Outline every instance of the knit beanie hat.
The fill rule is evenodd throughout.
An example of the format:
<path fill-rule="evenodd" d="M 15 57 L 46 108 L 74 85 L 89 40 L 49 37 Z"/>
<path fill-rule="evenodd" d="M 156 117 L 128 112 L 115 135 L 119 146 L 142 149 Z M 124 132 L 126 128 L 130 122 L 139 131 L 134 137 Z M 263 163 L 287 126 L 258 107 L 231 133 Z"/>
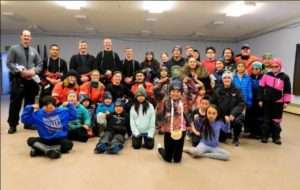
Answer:
<path fill-rule="evenodd" d="M 182 92 L 183 90 L 183 85 L 181 80 L 179 79 L 173 79 L 170 84 L 170 89 L 169 87 L 170 92 L 172 90 L 178 90 Z"/>
<path fill-rule="evenodd" d="M 115 107 L 119 106 L 124 107 L 124 104 L 121 98 L 117 98 L 115 102 Z"/>
<path fill-rule="evenodd" d="M 226 77 L 230 77 L 232 81 L 233 78 L 233 76 L 232 72 L 228 71 L 225 71 L 222 76 L 222 80 L 223 79 Z"/>
<path fill-rule="evenodd" d="M 147 97 L 147 94 L 143 86 L 139 87 L 135 95 L 135 97 L 142 96 Z"/>
<path fill-rule="evenodd" d="M 280 69 L 282 69 L 282 65 L 283 63 L 281 59 L 279 58 L 274 58 L 272 61 L 271 65 L 279 65 Z"/>
<path fill-rule="evenodd" d="M 112 96 L 110 92 L 109 91 L 105 91 L 104 96 L 104 100 L 107 99 L 112 99 Z"/>
<path fill-rule="evenodd" d="M 257 61 L 256 61 L 252 63 L 252 68 L 256 68 L 262 70 L 262 68 L 263 64 L 261 62 Z"/>

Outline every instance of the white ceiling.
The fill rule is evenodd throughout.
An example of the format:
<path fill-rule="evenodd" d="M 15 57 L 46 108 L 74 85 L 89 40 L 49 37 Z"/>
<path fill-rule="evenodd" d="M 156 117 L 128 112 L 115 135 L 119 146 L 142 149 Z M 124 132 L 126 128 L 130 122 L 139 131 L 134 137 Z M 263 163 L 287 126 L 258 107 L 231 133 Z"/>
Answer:
<path fill-rule="evenodd" d="M 142 2 L 134 1 L 87 1 L 87 7 L 80 10 L 67 10 L 59 6 L 52 1 L 1 1 L 1 33 L 15 33 L 24 28 L 30 28 L 36 33 L 67 35 L 87 35 L 119 37 L 140 37 L 172 39 L 198 39 L 236 41 L 244 39 L 266 32 L 291 25 L 300 24 L 300 2 L 294 1 L 275 1 L 271 2 L 263 1 L 257 1 L 263 5 L 253 13 L 236 18 L 232 17 L 225 17 L 223 10 L 234 1 L 176 1 L 174 9 L 160 14 L 151 14 L 142 9 Z M 77 15 L 85 15 L 88 19 L 82 20 L 74 18 Z M 215 21 L 225 21 L 224 25 L 217 25 L 211 24 Z M 6 16 L 7 12 L 13 12 L 15 16 Z M 94 31 L 88 31 L 85 27 L 91 27 L 95 29 Z M 147 21 L 147 18 L 156 19 L 156 21 Z M 201 34 L 197 36 L 192 35 L 196 33 Z"/>

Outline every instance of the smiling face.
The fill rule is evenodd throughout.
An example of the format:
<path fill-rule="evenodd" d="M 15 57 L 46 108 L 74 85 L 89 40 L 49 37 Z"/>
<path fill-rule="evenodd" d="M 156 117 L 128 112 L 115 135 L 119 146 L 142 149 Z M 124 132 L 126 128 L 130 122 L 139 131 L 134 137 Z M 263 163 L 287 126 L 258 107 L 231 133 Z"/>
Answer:
<path fill-rule="evenodd" d="M 112 79 L 112 83 L 115 85 L 119 85 L 121 83 L 122 79 L 122 74 L 121 73 L 117 73 L 113 75 Z"/>
<path fill-rule="evenodd" d="M 100 79 L 100 72 L 98 70 L 94 70 L 93 72 L 92 70 L 91 77 L 91 81 L 99 81 Z"/>
<path fill-rule="evenodd" d="M 80 54 L 86 54 L 88 50 L 88 44 L 85 42 L 80 42 L 79 45 L 79 50 Z"/>
<path fill-rule="evenodd" d="M 232 80 L 230 76 L 224 76 L 222 79 L 224 86 L 225 87 L 230 87 L 232 82 Z"/>
<path fill-rule="evenodd" d="M 214 122 L 216 119 L 218 115 L 218 110 L 217 112 L 216 108 L 210 106 L 210 107 L 207 108 L 207 113 L 206 111 L 207 115 L 207 119 L 210 121 L 208 122 Z"/>
<path fill-rule="evenodd" d="M 59 57 L 60 51 L 59 47 L 57 46 L 51 46 L 49 50 L 49 54 L 51 58 L 55 59 Z"/>
<path fill-rule="evenodd" d="M 219 71 L 224 69 L 224 63 L 221 61 L 216 61 L 216 70 L 218 70 Z"/>
<path fill-rule="evenodd" d="M 20 36 L 20 43 L 21 43 L 23 47 L 29 47 L 29 44 L 30 46 L 32 40 L 31 33 L 31 32 L 27 30 L 23 30 Z"/>
<path fill-rule="evenodd" d="M 135 78 L 136 78 L 136 82 L 141 83 L 143 83 L 145 78 L 144 74 L 142 73 L 136 73 Z"/>
<path fill-rule="evenodd" d="M 44 108 L 45 112 L 49 112 L 47 113 L 54 111 L 55 110 L 55 106 L 51 103 L 50 103 L 44 106 Z"/>
<path fill-rule="evenodd" d="M 279 73 L 281 69 L 280 66 L 281 65 L 275 64 L 271 64 L 272 72 L 275 73 Z"/>
<path fill-rule="evenodd" d="M 137 101 L 140 103 L 143 103 L 145 100 L 145 96 L 141 95 L 137 97 Z"/>
<path fill-rule="evenodd" d="M 170 95 L 171 99 L 175 100 L 179 100 L 180 99 L 182 95 L 180 90 L 174 89 L 170 91 Z"/>
<path fill-rule="evenodd" d="M 147 53 L 146 56 L 146 60 L 148 61 L 152 61 L 153 57 L 154 56 L 150 53 Z"/>
<path fill-rule="evenodd" d="M 194 57 L 190 57 L 188 60 L 188 64 L 189 68 L 194 70 L 194 68 L 195 70 L 197 66 L 197 62 L 195 58 Z"/>
<path fill-rule="evenodd" d="M 244 48 L 242 49 L 241 50 L 241 55 L 244 56 L 250 56 L 251 50 L 250 48 Z"/>
<path fill-rule="evenodd" d="M 232 59 L 232 51 L 229 49 L 225 49 L 224 54 L 223 55 L 225 60 L 227 60 L 227 61 Z"/>
<path fill-rule="evenodd" d="M 237 71 L 240 75 L 241 74 L 245 73 L 246 69 L 244 64 L 243 63 L 239 63 L 237 66 Z"/>
<path fill-rule="evenodd" d="M 106 38 L 106 40 L 105 38 L 103 42 L 104 50 L 108 51 L 112 51 L 112 40 L 108 38 Z"/>
<path fill-rule="evenodd" d="M 119 106 L 115 106 L 115 111 L 117 114 L 121 114 L 123 111 L 123 107 L 118 105 Z"/>
<path fill-rule="evenodd" d="M 133 49 L 129 48 L 126 48 L 125 51 L 125 56 L 127 60 L 132 60 L 133 58 Z"/>
<path fill-rule="evenodd" d="M 214 50 L 212 49 L 208 49 L 206 53 L 206 57 L 210 60 L 214 60 L 216 56 L 216 54 Z"/>
<path fill-rule="evenodd" d="M 78 100 L 77 95 L 75 92 L 70 92 L 72 93 L 69 93 L 67 97 L 67 101 L 74 105 L 77 104 Z"/>
<path fill-rule="evenodd" d="M 169 59 L 167 54 L 163 53 L 162 53 L 160 57 L 161 58 L 161 62 L 164 63 L 166 63 L 168 60 Z"/>

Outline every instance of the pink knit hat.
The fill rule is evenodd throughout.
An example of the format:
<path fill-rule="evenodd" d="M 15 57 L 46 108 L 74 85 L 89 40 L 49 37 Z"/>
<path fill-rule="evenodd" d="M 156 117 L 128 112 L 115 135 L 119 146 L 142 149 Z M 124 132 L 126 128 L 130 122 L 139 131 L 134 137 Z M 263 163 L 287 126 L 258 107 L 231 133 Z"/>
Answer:
<path fill-rule="evenodd" d="M 272 61 L 272 65 L 279 65 L 280 69 L 282 69 L 282 65 L 283 63 L 281 59 L 279 58 L 273 58 Z"/>

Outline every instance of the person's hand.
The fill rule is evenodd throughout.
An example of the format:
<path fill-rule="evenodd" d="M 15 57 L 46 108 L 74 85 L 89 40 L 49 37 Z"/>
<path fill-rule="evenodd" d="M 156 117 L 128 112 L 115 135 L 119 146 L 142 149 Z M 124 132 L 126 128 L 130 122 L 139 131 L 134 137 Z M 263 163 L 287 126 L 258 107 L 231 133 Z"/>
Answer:
<path fill-rule="evenodd" d="M 93 134 L 93 133 L 92 129 L 88 128 L 90 129 L 87 129 L 87 133 L 89 137 L 95 136 Z"/>
<path fill-rule="evenodd" d="M 63 106 L 67 106 L 69 102 L 65 101 L 67 102 L 63 102 L 62 104 Z"/>
<path fill-rule="evenodd" d="M 261 101 L 260 100 L 258 104 L 261 108 L 263 106 L 263 102 Z"/>
<path fill-rule="evenodd" d="M 186 77 L 183 79 L 183 83 L 187 83 L 189 79 L 190 78 Z"/>
<path fill-rule="evenodd" d="M 107 70 L 105 73 L 105 75 L 107 78 L 111 78 L 112 74 L 112 71 L 111 70 Z"/>
<path fill-rule="evenodd" d="M 27 70 L 30 77 L 31 76 L 32 77 L 36 74 L 34 68 L 29 69 Z"/>
<path fill-rule="evenodd" d="M 20 71 L 21 77 L 26 79 L 30 77 L 30 71 L 26 69 L 22 70 L 21 73 Z"/>
<path fill-rule="evenodd" d="M 236 118 L 232 115 L 229 116 L 230 121 L 232 121 Z"/>
<path fill-rule="evenodd" d="M 226 123 L 230 123 L 230 117 L 229 116 L 225 116 L 225 119 Z"/>
<path fill-rule="evenodd" d="M 39 104 L 34 104 L 32 105 L 33 109 L 37 110 L 38 108 L 39 110 Z"/>
<path fill-rule="evenodd" d="M 284 109 L 287 108 L 288 104 L 286 103 L 284 103 L 283 107 Z"/>
<path fill-rule="evenodd" d="M 195 132 L 194 130 L 195 135 L 200 136 L 201 136 L 201 133 L 200 132 L 196 130 Z"/>
<path fill-rule="evenodd" d="M 133 80 L 132 77 L 126 77 L 124 81 L 126 82 L 124 83 L 130 84 L 132 81 Z"/>
<path fill-rule="evenodd" d="M 89 130 L 89 126 L 85 124 L 81 126 L 86 129 L 88 131 Z"/>
<path fill-rule="evenodd" d="M 89 77 L 84 75 L 82 75 L 80 80 L 83 82 L 89 81 Z"/>

